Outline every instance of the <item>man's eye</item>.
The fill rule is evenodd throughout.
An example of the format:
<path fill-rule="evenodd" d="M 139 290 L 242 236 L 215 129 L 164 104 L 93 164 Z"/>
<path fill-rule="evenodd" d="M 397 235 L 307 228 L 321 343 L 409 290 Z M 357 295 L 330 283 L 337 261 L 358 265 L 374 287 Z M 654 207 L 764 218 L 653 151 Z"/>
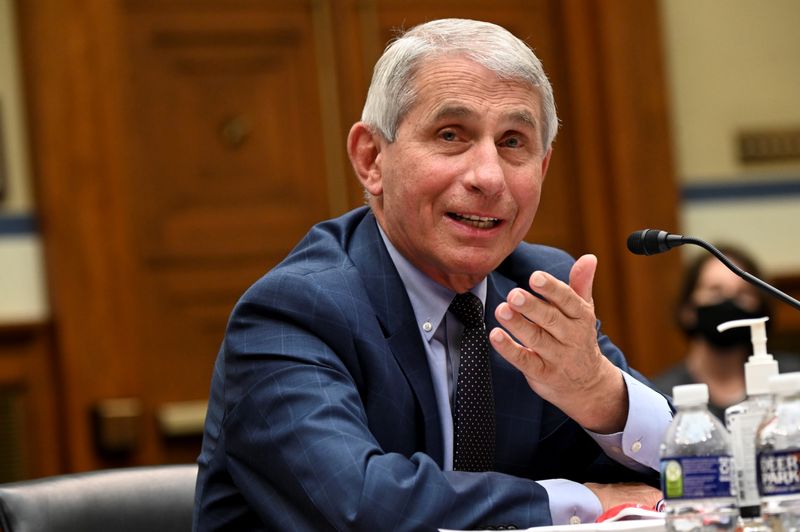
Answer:
<path fill-rule="evenodd" d="M 457 136 L 455 132 L 451 131 L 442 131 L 440 135 L 441 138 L 446 141 L 453 141 L 457 140 Z"/>
<path fill-rule="evenodd" d="M 508 137 L 502 142 L 502 146 L 503 145 L 510 148 L 515 148 L 520 147 L 522 143 L 520 139 L 517 137 Z"/>

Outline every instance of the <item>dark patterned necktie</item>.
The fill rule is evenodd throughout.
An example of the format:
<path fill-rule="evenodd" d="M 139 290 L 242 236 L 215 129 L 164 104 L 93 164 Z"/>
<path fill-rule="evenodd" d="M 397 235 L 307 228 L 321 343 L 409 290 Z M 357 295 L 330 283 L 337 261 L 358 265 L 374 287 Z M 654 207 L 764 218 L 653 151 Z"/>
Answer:
<path fill-rule="evenodd" d="M 489 345 L 484 319 L 483 305 L 478 297 L 469 292 L 456 295 L 448 309 L 465 325 L 460 344 L 460 360 L 456 392 L 456 401 L 454 421 L 454 470 L 467 471 L 487 471 L 492 469 L 494 463 L 495 443 L 495 414 L 489 358 Z"/>

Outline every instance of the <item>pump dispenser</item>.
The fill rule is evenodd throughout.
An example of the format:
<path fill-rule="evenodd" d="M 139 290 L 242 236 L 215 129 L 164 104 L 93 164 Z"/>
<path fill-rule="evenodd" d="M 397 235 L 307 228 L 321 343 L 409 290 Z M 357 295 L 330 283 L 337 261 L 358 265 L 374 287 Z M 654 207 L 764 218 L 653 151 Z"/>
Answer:
<path fill-rule="evenodd" d="M 753 353 L 745 364 L 745 383 L 747 398 L 743 401 L 726 409 L 725 414 L 726 425 L 732 436 L 732 451 L 736 476 L 736 488 L 737 502 L 739 506 L 742 529 L 752 531 L 765 529 L 760 517 L 760 502 L 756 474 L 755 438 L 758 427 L 768 411 L 771 403 L 769 387 L 769 377 L 778 374 L 778 362 L 767 352 L 766 317 L 749 319 L 735 320 L 720 324 L 717 328 L 720 332 L 737 327 L 750 327 Z"/>
<path fill-rule="evenodd" d="M 745 378 L 746 392 L 748 396 L 769 393 L 768 382 L 769 377 L 778 373 L 778 363 L 767 351 L 767 340 L 766 327 L 767 317 L 736 320 L 726 322 L 718 325 L 717 329 L 721 332 L 738 327 L 750 326 L 753 353 L 745 364 Z"/>

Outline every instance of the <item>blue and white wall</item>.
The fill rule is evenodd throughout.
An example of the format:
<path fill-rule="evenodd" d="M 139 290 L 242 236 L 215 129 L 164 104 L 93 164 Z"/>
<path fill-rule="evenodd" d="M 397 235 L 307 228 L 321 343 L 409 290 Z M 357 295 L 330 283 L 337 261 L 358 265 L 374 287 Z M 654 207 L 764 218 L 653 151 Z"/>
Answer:
<path fill-rule="evenodd" d="M 0 0 L 0 143 L 0 179 L 4 180 L 2 188 L 4 193 L 0 200 L 0 324 L 17 324 L 40 321 L 48 316 L 48 310 L 43 271 L 43 260 L 40 240 L 37 234 L 30 182 L 29 162 L 26 145 L 27 133 L 25 128 L 24 105 L 19 72 L 16 31 L 13 21 L 13 0 Z"/>
<path fill-rule="evenodd" d="M 752 165 L 740 163 L 737 151 L 737 135 L 740 131 L 772 129 L 800 129 L 800 32 L 797 27 L 800 17 L 800 3 L 796 0 L 661 0 L 664 28 L 664 39 L 673 121 L 673 144 L 677 174 L 682 189 L 681 230 L 686 234 L 713 241 L 737 244 L 753 252 L 768 274 L 800 274 L 800 162 Z"/>

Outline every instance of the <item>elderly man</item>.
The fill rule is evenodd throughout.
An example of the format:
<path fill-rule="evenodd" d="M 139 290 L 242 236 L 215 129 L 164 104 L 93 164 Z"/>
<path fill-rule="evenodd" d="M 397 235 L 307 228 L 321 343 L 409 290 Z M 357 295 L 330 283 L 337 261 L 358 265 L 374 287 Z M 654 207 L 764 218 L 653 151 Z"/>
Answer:
<path fill-rule="evenodd" d="M 450 19 L 418 25 L 391 44 L 377 63 L 362 117 L 350 130 L 347 148 L 354 169 L 365 190 L 369 205 L 314 227 L 283 262 L 254 284 L 235 307 L 214 371 L 196 498 L 196 530 L 434 530 L 438 528 L 521 527 L 593 520 L 604 510 L 623 502 L 655 503 L 659 441 L 672 416 L 668 403 L 629 368 L 621 352 L 599 330 L 592 302 L 592 284 L 597 260 L 589 254 L 575 261 L 560 250 L 521 242 L 534 220 L 558 125 L 552 91 L 538 59 L 526 45 L 503 28 L 484 22 Z"/>

